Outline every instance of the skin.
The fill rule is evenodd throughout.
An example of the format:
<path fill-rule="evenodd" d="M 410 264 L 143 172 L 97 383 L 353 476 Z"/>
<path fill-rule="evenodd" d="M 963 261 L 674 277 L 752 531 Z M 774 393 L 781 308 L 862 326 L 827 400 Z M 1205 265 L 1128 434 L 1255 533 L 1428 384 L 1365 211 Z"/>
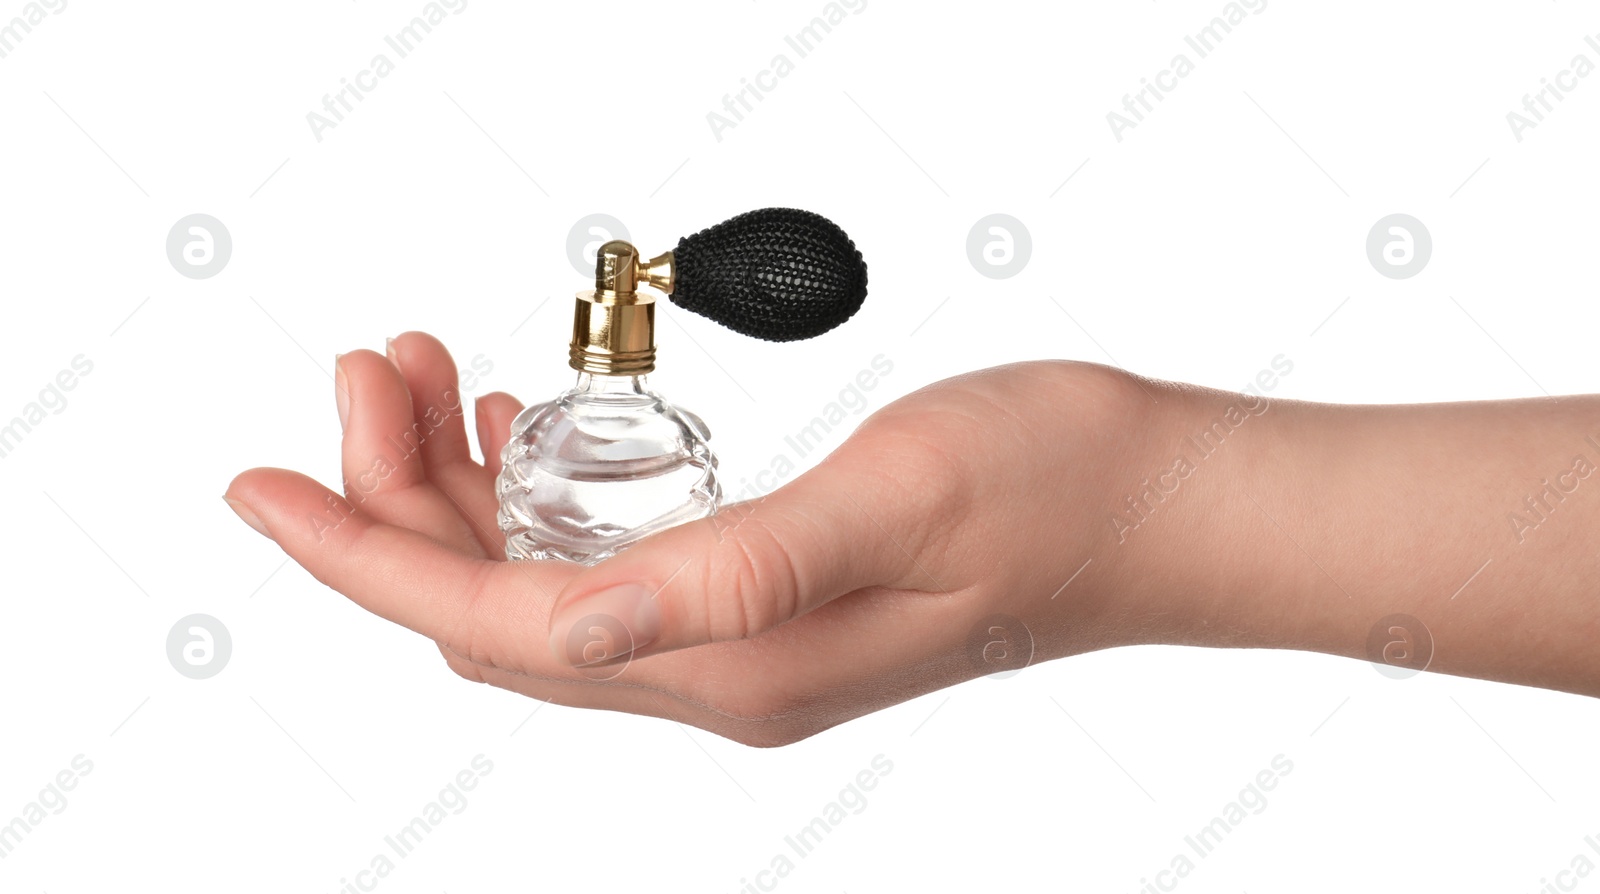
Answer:
<path fill-rule="evenodd" d="M 1098 649 L 1144 643 L 1303 649 L 1367 660 L 1373 627 L 1395 613 L 1414 619 L 1380 629 L 1402 660 L 1423 626 L 1435 644 L 1427 669 L 1600 696 L 1593 592 L 1600 560 L 1593 538 L 1600 512 L 1600 448 L 1600 396 L 1399 406 L 1335 405 L 1254 397 L 1144 378 L 1096 364 L 1040 360 L 973 372 L 930 385 L 874 413 L 830 457 L 771 494 L 650 537 L 598 566 L 504 561 L 494 488 L 500 452 L 521 403 L 497 392 L 475 402 L 481 461 L 471 455 L 450 354 L 433 337 L 412 331 L 390 341 L 388 356 L 359 349 L 336 362 L 345 490 L 341 495 L 296 472 L 264 468 L 241 473 L 226 490 L 229 506 L 321 581 L 372 612 L 431 638 L 456 674 L 546 701 L 671 718 L 756 747 L 788 744 L 869 712 L 978 676 Z M 1204 457 L 1191 440 L 1232 413 L 1223 442 Z M 622 635 L 610 643 L 584 635 L 597 616 Z M 404 457 L 392 444 L 419 430 L 420 447 Z M 1524 499 L 1545 490 L 1541 479 L 1554 483 L 1536 514 Z M 1148 509 L 1131 512 L 1128 498 L 1142 493 Z"/>

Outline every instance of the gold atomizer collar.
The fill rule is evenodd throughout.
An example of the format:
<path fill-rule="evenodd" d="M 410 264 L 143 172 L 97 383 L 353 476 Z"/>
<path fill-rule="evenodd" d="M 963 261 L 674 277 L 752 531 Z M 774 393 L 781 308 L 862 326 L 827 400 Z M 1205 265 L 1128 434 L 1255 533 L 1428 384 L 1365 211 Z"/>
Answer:
<path fill-rule="evenodd" d="M 670 293 L 673 287 L 674 259 L 670 251 L 646 263 L 641 262 L 637 249 L 628 242 L 616 240 L 603 244 L 596 256 L 595 289 L 578 293 L 575 306 L 573 335 L 569 355 L 569 365 L 579 371 L 602 375 L 623 376 L 642 375 L 653 371 L 655 364 L 654 324 L 656 299 L 652 293 L 638 291 L 638 284 L 646 284 Z"/>

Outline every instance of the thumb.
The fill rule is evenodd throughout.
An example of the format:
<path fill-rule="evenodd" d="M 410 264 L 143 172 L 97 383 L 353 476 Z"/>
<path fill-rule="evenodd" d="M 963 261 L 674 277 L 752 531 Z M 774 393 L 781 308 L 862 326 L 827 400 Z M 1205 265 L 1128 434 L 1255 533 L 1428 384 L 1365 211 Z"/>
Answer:
<path fill-rule="evenodd" d="M 717 515 L 681 525 L 646 538 L 572 579 L 558 597 L 551 615 L 550 647 L 560 662 L 580 666 L 707 643 L 747 638 L 776 627 L 850 591 L 900 580 L 916 562 L 901 544 L 916 515 L 910 491 L 892 486 L 884 475 L 827 461 L 766 497 L 722 507 Z"/>

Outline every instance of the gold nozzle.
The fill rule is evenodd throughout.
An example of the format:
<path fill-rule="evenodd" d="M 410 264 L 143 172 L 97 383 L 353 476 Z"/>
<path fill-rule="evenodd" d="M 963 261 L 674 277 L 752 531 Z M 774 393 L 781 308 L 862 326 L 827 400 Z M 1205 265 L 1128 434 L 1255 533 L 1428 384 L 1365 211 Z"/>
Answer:
<path fill-rule="evenodd" d="M 675 257 L 673 252 L 668 251 L 652 259 L 640 268 L 638 274 L 643 282 L 669 295 L 674 291 L 675 279 Z"/>
<path fill-rule="evenodd" d="M 654 327 L 655 295 L 636 290 L 640 282 L 671 293 L 675 271 L 673 254 L 668 252 L 642 264 L 637 249 L 626 241 L 614 240 L 604 244 L 596 255 L 595 289 L 577 293 L 573 334 L 569 355 L 569 366 L 581 372 L 617 376 L 637 376 L 653 371 L 655 364 Z"/>

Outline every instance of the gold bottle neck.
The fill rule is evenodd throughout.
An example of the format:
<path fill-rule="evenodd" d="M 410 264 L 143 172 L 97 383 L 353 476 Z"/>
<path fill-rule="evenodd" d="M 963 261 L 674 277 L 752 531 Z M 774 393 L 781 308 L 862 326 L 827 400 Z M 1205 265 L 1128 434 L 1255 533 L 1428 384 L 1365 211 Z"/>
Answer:
<path fill-rule="evenodd" d="M 654 328 L 655 316 L 654 298 L 626 303 L 605 302 L 597 291 L 585 291 L 577 294 L 574 312 L 574 331 L 569 353 L 569 366 L 581 372 L 610 376 L 627 376 L 642 375 L 653 371 L 655 364 Z"/>
<path fill-rule="evenodd" d="M 595 289 L 577 293 L 574 315 L 573 335 L 569 353 L 569 366 L 581 372 L 609 376 L 636 376 L 653 372 L 655 365 L 655 294 L 637 289 L 641 283 L 670 292 L 673 286 L 674 260 L 671 251 L 645 263 L 641 263 L 637 250 L 625 241 L 610 241 L 597 252 Z"/>

